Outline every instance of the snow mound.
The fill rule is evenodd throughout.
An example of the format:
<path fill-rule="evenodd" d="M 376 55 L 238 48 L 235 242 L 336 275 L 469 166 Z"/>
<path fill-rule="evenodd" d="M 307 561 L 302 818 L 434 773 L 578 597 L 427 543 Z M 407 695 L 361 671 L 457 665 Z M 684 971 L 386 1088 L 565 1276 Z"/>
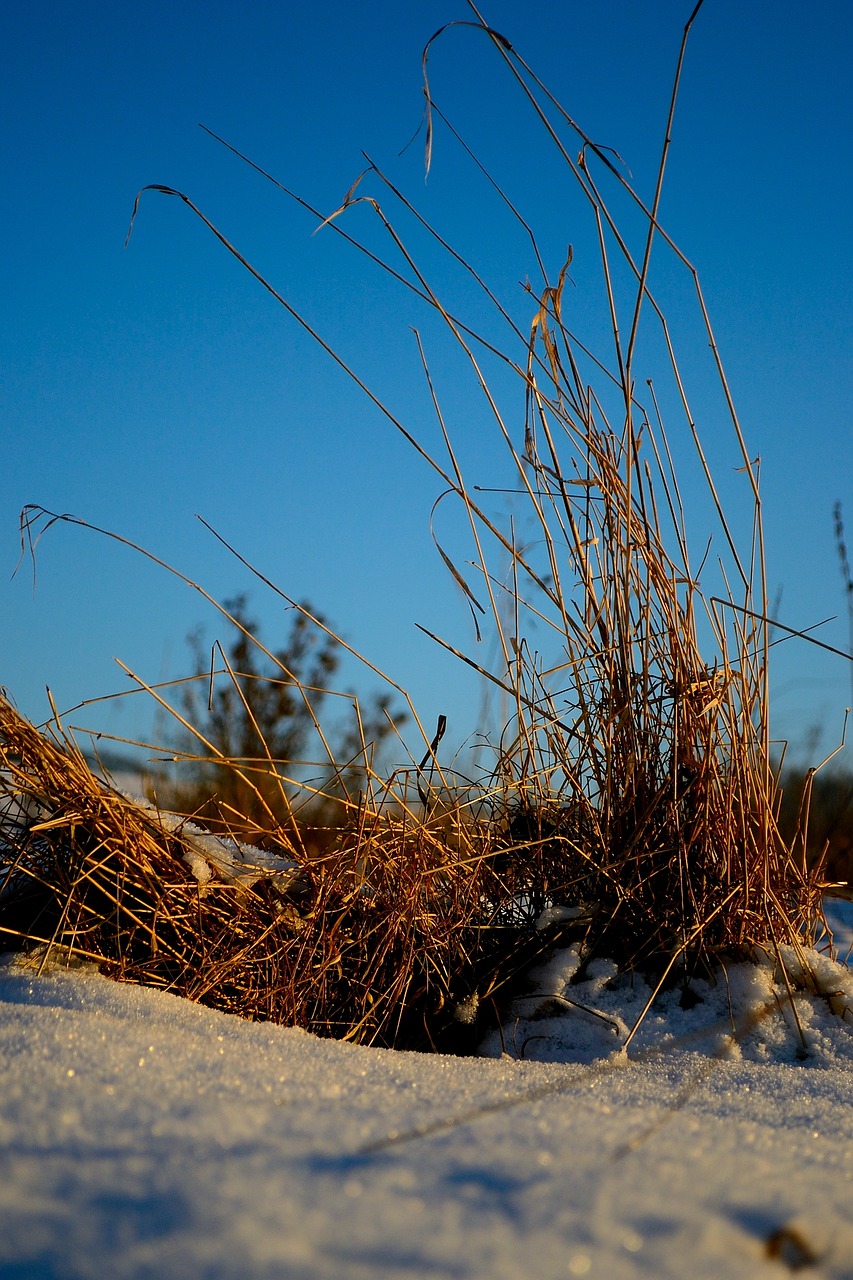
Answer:
<path fill-rule="evenodd" d="M 427 1280 L 514 1280 L 521 1275 L 550 1280 L 586 1275 L 611 1280 L 773 1280 L 799 1270 L 824 1280 L 852 1280 L 853 1237 L 848 1205 L 853 1177 L 853 1072 L 849 1028 L 819 997 L 797 992 L 796 1005 L 812 1048 L 796 1063 L 797 1036 L 779 1013 L 747 1029 L 727 1056 L 713 1056 L 728 1034 L 711 1023 L 730 1001 L 736 1017 L 783 997 L 772 965 L 731 967 L 728 985 L 707 983 L 702 1002 L 684 1010 L 674 991 L 665 994 L 648 1015 L 658 1046 L 639 1031 L 628 1056 L 615 1054 L 616 1033 L 597 1017 L 560 1005 L 531 1025 L 547 1029 L 555 1053 L 586 1055 L 589 1063 L 461 1059 L 362 1048 L 267 1024 L 250 1023 L 144 987 L 119 984 L 81 969 L 42 976 L 6 958 L 0 965 L 0 1276 L 71 1280 L 182 1280 L 191 1275 L 216 1280 Z M 596 1005 L 625 1029 L 648 997 L 645 987 L 620 983 L 609 965 L 591 966 L 578 983 L 577 957 L 564 952 L 549 965 L 547 980 Z"/>
<path fill-rule="evenodd" d="M 714 976 L 678 981 L 658 992 L 641 974 L 621 973 L 614 962 L 598 959 L 584 965 L 575 947 L 559 951 L 530 976 L 530 990 L 515 999 L 502 1029 L 486 1036 L 480 1051 L 488 1057 L 510 1056 L 530 1061 L 592 1063 L 629 1055 L 635 1061 L 652 1054 L 696 1052 L 722 1059 L 806 1063 L 816 1066 L 849 1062 L 853 1067 L 853 975 L 847 967 L 814 950 L 796 954 L 791 948 L 780 948 L 778 957 L 768 952 L 757 953 L 756 961 L 722 965 Z"/>

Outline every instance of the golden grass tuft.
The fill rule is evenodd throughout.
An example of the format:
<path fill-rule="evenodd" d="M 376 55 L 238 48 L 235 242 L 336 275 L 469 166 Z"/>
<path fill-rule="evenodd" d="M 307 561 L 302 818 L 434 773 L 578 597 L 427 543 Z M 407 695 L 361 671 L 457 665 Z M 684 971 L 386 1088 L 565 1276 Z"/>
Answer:
<path fill-rule="evenodd" d="M 226 816 L 234 831 L 252 831 L 267 853 L 218 855 L 181 821 L 128 801 L 93 777 L 74 742 L 54 721 L 52 735 L 40 734 L 5 702 L 0 703 L 0 767 L 6 803 L 0 925 L 9 939 L 90 957 L 118 979 L 146 982 L 229 1011 L 377 1044 L 413 1047 L 458 1045 L 490 1003 L 548 947 L 571 931 L 589 957 L 602 953 L 665 977 L 677 968 L 714 965 L 723 956 L 812 945 L 821 924 L 822 872 L 807 861 L 806 815 L 790 843 L 779 834 L 780 786 L 771 763 L 769 684 L 770 623 L 758 467 L 744 441 L 695 270 L 661 227 L 658 212 L 684 51 L 697 5 L 684 33 L 653 200 L 643 203 L 608 150 L 595 146 L 505 39 L 478 18 L 475 23 L 529 100 L 593 220 L 610 328 L 608 357 L 595 355 L 572 331 L 563 306 L 572 253 L 551 281 L 531 227 L 489 174 L 489 181 L 530 238 L 543 285 L 524 289 L 525 331 L 477 273 L 416 213 L 418 227 L 467 271 L 507 338 L 503 348 L 449 313 L 377 198 L 360 193 L 370 180 L 407 218 L 415 208 L 374 164 L 322 227 L 364 252 L 412 294 L 451 338 L 485 406 L 534 535 L 524 543 L 484 507 L 483 491 L 464 477 L 419 332 L 415 336 L 444 451 L 437 459 L 183 193 L 161 186 L 146 188 L 181 200 L 354 381 L 459 502 L 472 542 L 467 558 L 439 552 L 471 608 L 477 637 L 490 626 L 499 660 L 494 667 L 438 637 L 433 638 L 502 692 L 511 710 L 489 773 L 463 795 L 426 785 L 418 768 L 384 779 L 366 765 L 365 785 L 342 799 L 343 818 L 331 848 L 320 859 L 307 856 L 292 798 L 304 787 L 259 743 L 257 760 L 216 760 L 247 783 L 262 775 L 281 796 L 261 825 Z M 726 513 L 701 441 L 670 331 L 649 283 L 654 243 L 688 274 L 742 483 L 736 521 Z M 688 521 L 673 458 L 689 445 L 714 527 L 697 570 L 688 554 Z M 342 227 L 354 204 L 363 204 L 391 237 L 397 259 L 387 263 Z M 664 396 L 636 367 L 647 320 L 663 357 Z M 644 231 L 633 251 L 602 191 L 606 179 Z M 38 523 L 70 520 L 31 508 L 24 516 L 25 535 Z M 497 390 L 509 375 L 520 393 L 504 411 Z M 438 109 L 426 84 L 431 155 Z M 436 750 L 408 705 L 440 780 Z M 665 427 L 662 399 L 679 418 L 677 430 Z M 561 138 L 568 133 L 581 142 L 575 161 Z M 290 865 L 270 863 L 270 849 Z"/>
<path fill-rule="evenodd" d="M 274 854 L 206 835 L 188 821 L 124 797 L 93 774 L 72 738 L 57 728 L 42 734 L 4 700 L 0 700 L 0 858 L 6 869 L 0 885 L 0 933 L 8 946 L 35 950 L 46 962 L 71 956 L 94 961 L 114 979 L 151 985 L 249 1019 L 270 1020 L 364 1043 L 414 1048 L 459 1047 L 472 1034 L 465 1021 L 480 1002 L 490 1000 L 511 976 L 540 955 L 554 933 L 517 928 L 524 911 L 512 909 L 518 886 L 496 867 L 494 832 L 489 825 L 445 813 L 425 820 L 383 794 L 362 802 L 329 855 L 307 859 L 280 834 Z"/>

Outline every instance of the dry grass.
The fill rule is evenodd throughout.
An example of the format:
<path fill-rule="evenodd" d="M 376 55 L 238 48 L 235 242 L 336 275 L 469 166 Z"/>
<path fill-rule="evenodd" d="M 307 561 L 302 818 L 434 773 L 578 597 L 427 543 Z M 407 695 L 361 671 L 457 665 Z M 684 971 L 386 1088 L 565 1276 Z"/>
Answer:
<path fill-rule="evenodd" d="M 435 459 L 320 336 L 309 330 L 435 471 L 460 503 L 470 529 L 474 582 L 460 557 L 440 553 L 483 627 L 490 625 L 500 657 L 495 669 L 437 639 L 504 692 L 512 709 L 489 776 L 462 798 L 443 782 L 428 733 L 423 764 L 385 779 L 373 774 L 365 741 L 366 786 L 343 800 L 346 818 L 330 853 L 316 861 L 300 845 L 298 821 L 256 823 L 256 837 L 295 865 L 236 878 L 216 869 L 202 885 L 186 862 L 188 836 L 97 783 L 57 721 L 53 740 L 37 733 L 5 703 L 0 706 L 3 777 L 19 821 L 7 817 L 5 836 L 12 864 L 3 884 L 7 935 L 92 956 L 121 979 L 148 982 L 250 1017 L 271 1019 L 372 1043 L 418 1046 L 453 1044 L 453 1027 L 489 1002 L 563 931 L 582 936 L 589 956 L 604 953 L 665 975 L 683 966 L 712 966 L 720 955 L 811 944 L 821 919 L 822 871 L 807 862 L 805 828 L 788 844 L 778 830 L 780 790 L 771 764 L 768 691 L 769 627 L 758 468 L 743 439 L 695 271 L 659 225 L 658 211 L 688 27 L 684 35 L 655 192 L 647 206 L 632 189 L 610 155 L 595 146 L 503 38 L 490 30 L 475 11 L 477 25 L 529 99 L 586 202 L 598 236 L 605 299 L 611 320 L 611 355 L 595 358 L 568 326 L 563 299 L 571 258 L 551 283 L 527 222 L 543 281 L 526 336 L 471 267 L 469 271 L 510 329 L 505 351 L 447 312 L 377 199 L 353 191 L 325 227 L 362 247 L 343 227 L 350 206 L 365 203 L 390 234 L 407 274 L 369 254 L 422 300 L 450 333 L 480 390 L 536 531 L 532 552 L 485 510 L 480 493 L 463 476 L 422 344 L 419 349 L 446 456 Z M 742 473 L 740 538 L 726 514 L 702 446 L 666 321 L 650 289 L 651 248 L 657 241 L 689 274 Z M 664 372 L 715 516 L 714 551 L 696 570 L 688 554 L 688 526 L 655 383 L 636 369 L 641 324 L 649 320 L 666 355 Z M 524 388 L 524 423 L 505 418 L 481 361 L 496 354 Z M 284 806 L 292 806 L 301 783 L 263 752 L 256 760 L 223 761 L 251 787 L 253 774 L 277 778 Z M 603 174 L 646 229 L 634 254 L 600 188 Z M 157 187 L 183 201 L 301 325 L 306 323 L 182 192 Z M 408 216 L 414 207 L 374 165 L 370 178 Z M 537 931 L 535 921 L 544 907 L 561 908 L 567 923 Z M 32 918 L 9 924 L 22 885 Z M 429 153 L 438 111 L 427 86 Z M 574 131 L 582 150 L 575 161 L 560 138 Z M 44 514 L 29 512 L 28 532 Z"/>
<path fill-rule="evenodd" d="M 95 777 L 72 740 L 57 730 L 41 734 L 5 700 L 0 700 L 0 751 L 3 799 L 0 850 L 7 868 L 0 890 L 0 931 L 13 945 L 39 949 L 45 960 L 72 955 L 98 962 L 104 972 L 120 980 L 146 983 L 251 1019 L 273 1020 L 363 1042 L 414 1047 L 460 1046 L 469 1012 L 496 993 L 511 974 L 541 955 L 550 935 L 519 929 L 511 907 L 519 892 L 510 865 L 498 866 L 494 828 L 455 811 L 426 818 L 411 811 L 398 792 L 392 805 L 388 786 L 363 799 L 331 855 L 310 860 L 280 832 L 275 856 L 207 837 L 191 824 L 128 799 Z"/>

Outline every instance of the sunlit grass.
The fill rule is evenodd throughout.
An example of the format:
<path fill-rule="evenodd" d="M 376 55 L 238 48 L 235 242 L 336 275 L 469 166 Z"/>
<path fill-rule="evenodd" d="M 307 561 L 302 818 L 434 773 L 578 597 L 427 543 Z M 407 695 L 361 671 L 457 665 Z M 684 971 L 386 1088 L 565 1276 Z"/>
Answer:
<path fill-rule="evenodd" d="M 389 236 L 394 259 L 370 258 L 424 302 L 452 340 L 493 423 L 492 453 L 510 464 L 522 514 L 505 521 L 487 509 L 482 492 L 464 472 L 424 339 L 415 336 L 443 452 L 431 451 L 184 193 L 160 186 L 144 189 L 178 197 L 321 345 L 434 471 L 465 517 L 469 546 L 438 550 L 470 608 L 475 634 L 494 640 L 496 666 L 434 634 L 434 640 L 502 692 L 509 710 L 484 773 L 464 782 L 440 760 L 442 730 L 423 727 L 405 691 L 383 676 L 408 712 L 416 747 L 399 744 L 410 763 L 383 773 L 365 732 L 348 759 L 336 759 L 317 707 L 321 691 L 280 670 L 310 713 L 330 793 L 270 748 L 245 693 L 245 674 L 226 663 L 217 676 L 233 684 L 235 713 L 255 729 L 256 755 L 229 755 L 185 717 L 173 692 L 137 681 L 197 744 L 183 762 L 240 782 L 229 794 L 252 798 L 252 815 L 220 799 L 215 830 L 263 847 L 267 854 L 215 853 L 191 827 L 129 801 L 94 778 L 58 718 L 46 736 L 1 702 L 2 782 L 9 798 L 3 834 L 11 866 L 0 889 L 7 937 L 96 958 L 117 978 L 150 983 L 231 1011 L 373 1043 L 421 1047 L 458 1045 L 494 1016 L 505 988 L 558 940 L 573 937 L 588 958 L 603 954 L 665 978 L 759 949 L 808 948 L 821 925 L 821 861 L 809 857 L 806 815 L 787 839 L 779 830 L 780 786 L 771 759 L 769 691 L 770 626 L 759 478 L 731 398 L 696 272 L 659 223 L 659 208 L 688 27 L 684 34 L 655 189 L 647 202 L 634 191 L 615 155 L 596 146 L 508 44 L 478 18 L 475 24 L 526 94 L 562 165 L 584 198 L 597 243 L 610 336 L 608 353 L 597 353 L 569 324 L 565 299 L 572 255 L 550 274 L 533 230 L 494 178 L 493 189 L 529 235 L 544 282 L 528 292 L 528 327 L 523 333 L 495 294 L 374 164 L 322 227 L 368 250 L 348 225 L 353 206 L 365 207 Z M 653 251 L 668 254 L 687 275 L 741 470 L 735 513 L 724 503 L 702 443 L 672 336 L 650 284 Z M 508 336 L 503 350 L 445 307 L 395 220 L 413 215 L 439 249 L 465 268 Z M 688 438 L 716 527 L 694 558 L 675 464 Z M 319 802 L 333 797 L 339 814 L 320 851 L 306 835 Z M 58 517 L 31 507 L 22 525 L 31 545 Z M 660 370 L 641 366 L 647 327 L 664 357 Z M 428 167 L 437 113 L 425 75 Z M 616 204 L 644 225 L 636 244 L 621 227 Z M 276 657 L 222 607 L 218 607 L 275 666 Z M 535 534 L 521 542 L 515 531 L 522 517 Z M 507 370 L 516 379 L 516 395 L 502 394 Z"/>

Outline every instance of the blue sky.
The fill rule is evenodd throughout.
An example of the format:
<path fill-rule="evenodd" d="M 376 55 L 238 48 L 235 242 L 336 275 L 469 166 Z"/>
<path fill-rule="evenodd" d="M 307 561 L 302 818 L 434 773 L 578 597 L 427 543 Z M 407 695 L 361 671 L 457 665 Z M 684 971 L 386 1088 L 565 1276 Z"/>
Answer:
<path fill-rule="evenodd" d="M 424 328 L 451 427 L 473 484 L 504 485 L 507 471 L 480 430 L 483 409 L 453 377 L 438 331 L 411 300 L 304 212 L 206 136 L 199 122 L 218 132 L 323 212 L 335 210 L 369 154 L 529 321 L 529 305 L 517 283 L 533 271 L 529 248 L 439 124 L 430 181 L 424 185 L 422 139 L 399 156 L 421 119 L 420 49 L 442 23 L 470 16 L 464 0 L 316 4 L 66 4 L 7 4 L 0 19 L 3 192 L 2 416 L 5 445 L 0 481 L 0 681 L 28 716 L 47 717 L 46 684 L 62 708 L 127 686 L 115 656 L 150 681 L 179 676 L 189 666 L 185 635 L 199 623 L 223 635 L 200 597 L 127 550 L 78 528 L 53 528 L 40 546 L 36 591 L 28 565 L 12 579 L 19 548 L 18 513 L 26 502 L 73 514 L 142 544 L 221 598 L 244 589 L 271 645 L 282 637 L 283 612 L 194 519 L 198 512 L 289 595 L 311 601 L 359 649 L 410 691 L 426 725 L 446 713 L 454 743 L 476 730 L 480 694 L 466 672 L 415 629 L 419 622 L 473 653 L 469 612 L 430 541 L 429 514 L 442 483 L 180 202 L 147 196 L 128 249 L 123 246 L 135 192 L 148 182 L 182 189 L 431 446 L 437 437 L 409 326 Z M 780 619 L 801 628 L 837 614 L 818 634 L 841 649 L 850 643 L 831 510 L 841 500 L 852 544 L 850 249 L 853 11 L 845 0 L 807 7 L 789 0 L 706 0 L 690 36 L 661 220 L 698 269 L 751 452 L 761 455 L 771 594 L 781 591 Z M 617 148 L 641 192 L 650 198 L 682 27 L 692 5 L 668 0 L 565 3 L 486 1 L 482 9 L 596 141 Z M 504 182 L 537 231 L 554 277 L 571 242 L 577 328 L 598 337 L 590 222 L 487 40 L 461 27 L 439 40 L 429 61 L 436 101 Z M 775 729 L 799 744 L 818 731 L 821 749 L 835 745 L 850 692 L 849 664 L 795 641 L 774 650 Z M 684 282 L 662 258 L 656 261 L 706 439 L 725 478 L 734 473 L 702 364 L 704 353 Z M 136 699 L 71 717 L 129 737 L 151 732 L 152 709 Z M 455 306 L 468 297 L 458 277 L 436 261 L 433 277 Z M 346 229 L 384 245 L 364 206 L 349 213 Z M 437 521 L 452 550 L 456 523 Z M 367 687 L 354 668 L 344 679 Z"/>

